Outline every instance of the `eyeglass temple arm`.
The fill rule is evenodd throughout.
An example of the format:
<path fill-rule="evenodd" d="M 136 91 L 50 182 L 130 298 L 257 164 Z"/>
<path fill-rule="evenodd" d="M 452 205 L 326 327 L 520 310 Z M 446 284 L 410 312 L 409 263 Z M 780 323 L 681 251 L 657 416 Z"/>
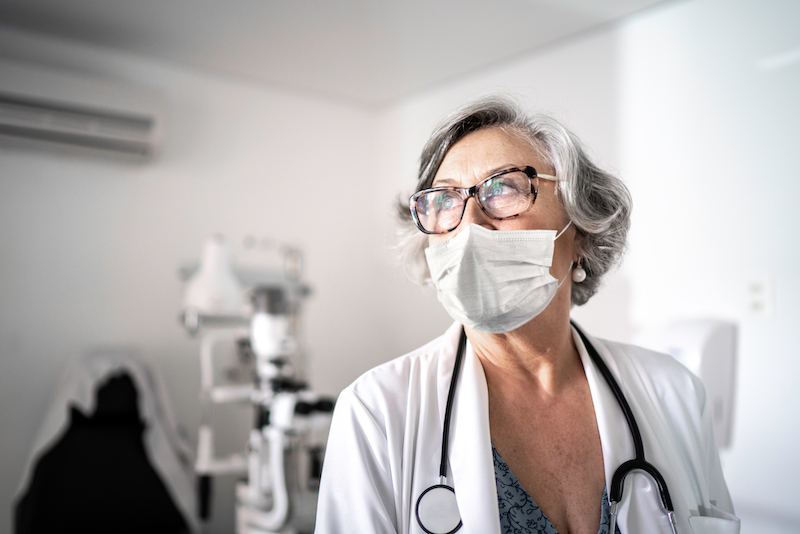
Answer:
<path fill-rule="evenodd" d="M 537 177 L 550 181 L 558 182 L 563 180 L 560 178 L 552 175 L 544 174 L 537 174 Z"/>

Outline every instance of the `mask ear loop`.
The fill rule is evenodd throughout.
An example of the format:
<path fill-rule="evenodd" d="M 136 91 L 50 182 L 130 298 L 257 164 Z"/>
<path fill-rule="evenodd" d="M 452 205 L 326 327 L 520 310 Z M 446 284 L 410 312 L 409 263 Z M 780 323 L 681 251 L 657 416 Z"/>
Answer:
<path fill-rule="evenodd" d="M 572 271 L 573 266 L 572 261 L 568 270 L 564 277 L 560 281 L 557 287 L 557 291 Z M 572 223 L 571 219 L 564 228 L 555 236 L 554 241 L 558 239 L 569 227 Z"/>
<path fill-rule="evenodd" d="M 558 290 L 570 274 L 572 271 L 572 264 L 570 264 L 570 267 L 565 275 L 560 281 L 557 287 L 557 291 Z"/>
<path fill-rule="evenodd" d="M 558 239 L 569 227 L 572 223 L 571 219 L 564 228 L 559 232 L 557 234 L 554 239 L 554 241 Z"/>

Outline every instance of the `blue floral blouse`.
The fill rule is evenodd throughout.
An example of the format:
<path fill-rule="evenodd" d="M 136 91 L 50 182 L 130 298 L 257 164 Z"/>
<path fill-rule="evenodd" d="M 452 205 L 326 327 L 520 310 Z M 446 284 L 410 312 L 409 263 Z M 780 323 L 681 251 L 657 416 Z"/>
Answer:
<path fill-rule="evenodd" d="M 494 468 L 496 480 L 501 530 L 502 534 L 558 534 L 557 530 L 547 518 L 521 485 L 495 448 L 492 447 L 494 459 Z M 601 501 L 601 521 L 598 534 L 609 534 L 610 524 L 610 508 L 605 487 Z M 615 526 L 615 534 L 620 534 L 619 527 Z"/>

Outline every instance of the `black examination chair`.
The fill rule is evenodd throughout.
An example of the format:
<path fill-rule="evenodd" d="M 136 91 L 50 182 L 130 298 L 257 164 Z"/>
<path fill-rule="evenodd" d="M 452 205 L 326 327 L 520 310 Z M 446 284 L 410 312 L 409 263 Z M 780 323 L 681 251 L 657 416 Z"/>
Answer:
<path fill-rule="evenodd" d="M 97 379 L 95 386 L 94 410 L 83 410 L 71 403 L 61 408 L 65 413 L 58 437 L 52 439 L 29 466 L 26 489 L 17 499 L 14 511 L 14 530 L 16 534 L 61 533 L 130 533 L 181 534 L 196 531 L 191 519 L 175 499 L 175 489 L 164 474 L 163 460 L 152 461 L 166 448 L 152 445 L 152 431 L 159 423 L 142 416 L 139 383 L 143 375 L 123 366 L 105 365 L 106 374 L 100 378 L 97 373 L 87 373 Z M 87 380 L 83 378 L 78 389 L 85 389 Z M 174 471 L 174 465 L 165 469 Z"/>

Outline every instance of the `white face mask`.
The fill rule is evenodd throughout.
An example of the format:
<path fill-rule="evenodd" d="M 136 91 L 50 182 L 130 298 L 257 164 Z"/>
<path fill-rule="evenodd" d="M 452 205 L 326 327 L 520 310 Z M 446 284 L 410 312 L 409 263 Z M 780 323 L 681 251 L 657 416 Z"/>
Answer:
<path fill-rule="evenodd" d="M 425 249 L 427 261 L 439 299 L 451 317 L 467 327 L 481 332 L 494 334 L 508 332 L 521 326 L 540 314 L 549 304 L 566 276 L 560 282 L 548 273 L 553 260 L 555 240 L 570 226 L 571 222 L 558 234 L 553 230 L 532 230 L 498 231 L 472 224 L 453 238 Z"/>

